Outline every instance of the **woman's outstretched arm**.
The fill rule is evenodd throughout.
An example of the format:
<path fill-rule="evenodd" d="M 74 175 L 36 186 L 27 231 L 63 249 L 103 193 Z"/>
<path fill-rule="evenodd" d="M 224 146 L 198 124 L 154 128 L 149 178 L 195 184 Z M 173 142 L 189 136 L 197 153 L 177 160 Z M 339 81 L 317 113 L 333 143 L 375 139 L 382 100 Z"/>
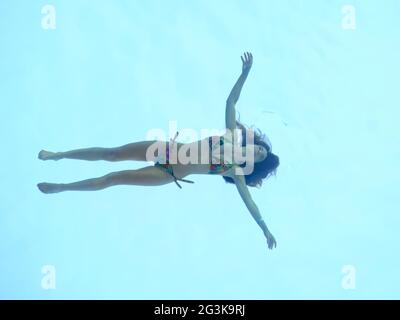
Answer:
<path fill-rule="evenodd" d="M 226 104 L 226 112 L 225 116 L 226 120 L 226 128 L 233 130 L 236 128 L 236 116 L 235 105 L 238 100 L 244 83 L 247 77 L 252 66 L 253 58 L 251 53 L 247 52 L 241 58 L 243 64 L 242 68 L 242 72 L 239 78 L 232 89 L 227 99 Z"/>
<path fill-rule="evenodd" d="M 244 202 L 245 202 L 246 206 L 255 220 L 262 230 L 267 240 L 268 248 L 271 249 L 276 246 L 276 241 L 274 237 L 269 230 L 261 215 L 257 206 L 253 200 L 246 184 L 245 179 L 243 175 L 235 175 L 234 178 L 235 183 L 241 197 Z"/>

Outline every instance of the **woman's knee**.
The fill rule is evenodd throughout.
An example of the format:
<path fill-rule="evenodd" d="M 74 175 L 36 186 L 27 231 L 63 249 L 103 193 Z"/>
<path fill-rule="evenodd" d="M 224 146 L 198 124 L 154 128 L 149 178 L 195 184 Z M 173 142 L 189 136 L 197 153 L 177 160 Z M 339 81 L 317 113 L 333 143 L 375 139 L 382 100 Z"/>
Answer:
<path fill-rule="evenodd" d="M 118 148 L 104 148 L 102 158 L 104 159 L 102 160 L 108 161 L 115 162 L 119 160 L 119 152 Z"/>
<path fill-rule="evenodd" d="M 133 170 L 126 170 L 122 171 L 112 172 L 102 177 L 104 181 L 104 183 L 110 186 L 121 184 L 125 184 L 130 176 L 132 175 L 127 172 L 135 171 Z"/>

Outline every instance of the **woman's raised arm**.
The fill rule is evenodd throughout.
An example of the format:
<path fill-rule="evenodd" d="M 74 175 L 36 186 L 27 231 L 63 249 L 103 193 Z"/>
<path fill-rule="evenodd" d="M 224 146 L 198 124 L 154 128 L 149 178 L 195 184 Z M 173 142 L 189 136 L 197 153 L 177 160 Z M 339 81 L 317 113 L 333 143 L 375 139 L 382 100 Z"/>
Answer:
<path fill-rule="evenodd" d="M 235 105 L 238 100 L 244 83 L 247 77 L 252 66 L 253 58 L 251 53 L 247 52 L 241 58 L 243 64 L 242 68 L 242 72 L 239 78 L 232 89 L 227 99 L 226 104 L 226 112 L 225 116 L 226 120 L 226 128 L 233 130 L 236 128 L 236 114 Z"/>

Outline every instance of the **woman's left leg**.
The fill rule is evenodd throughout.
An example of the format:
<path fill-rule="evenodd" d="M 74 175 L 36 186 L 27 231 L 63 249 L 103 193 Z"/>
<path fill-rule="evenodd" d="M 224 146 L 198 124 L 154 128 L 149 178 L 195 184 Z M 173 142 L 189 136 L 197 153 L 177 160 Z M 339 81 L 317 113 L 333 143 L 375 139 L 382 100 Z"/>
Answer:
<path fill-rule="evenodd" d="M 94 161 L 98 160 L 113 161 L 136 160 L 137 161 L 152 161 L 152 159 L 147 160 L 146 153 L 150 146 L 155 146 L 155 142 L 161 149 L 165 149 L 169 142 L 165 142 L 156 140 L 149 140 L 147 141 L 141 141 L 130 143 L 117 147 L 108 148 L 100 147 L 94 147 L 78 149 L 62 152 L 53 152 L 42 150 L 38 153 L 38 158 L 42 160 L 76 159 L 83 160 Z"/>
<path fill-rule="evenodd" d="M 167 184 L 174 181 L 174 178 L 169 174 L 163 170 L 154 166 L 148 166 L 146 167 L 134 170 L 126 170 L 115 172 L 113 172 L 98 178 L 94 178 L 66 184 L 46 183 L 40 183 L 36 186 L 44 193 L 56 193 L 64 191 L 94 191 L 117 185 L 129 185 L 152 186 L 157 186 Z"/>

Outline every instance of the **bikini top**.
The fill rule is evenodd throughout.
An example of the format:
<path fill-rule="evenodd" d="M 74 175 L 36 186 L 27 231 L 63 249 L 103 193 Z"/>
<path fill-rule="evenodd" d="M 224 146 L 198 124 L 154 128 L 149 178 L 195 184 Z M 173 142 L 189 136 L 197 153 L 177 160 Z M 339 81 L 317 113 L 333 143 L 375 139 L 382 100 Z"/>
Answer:
<path fill-rule="evenodd" d="M 235 164 L 233 161 L 233 148 L 233 144 L 227 139 L 230 143 L 225 143 L 225 136 L 210 136 L 208 140 L 212 158 L 208 174 L 220 174 L 225 172 L 231 169 Z"/>

